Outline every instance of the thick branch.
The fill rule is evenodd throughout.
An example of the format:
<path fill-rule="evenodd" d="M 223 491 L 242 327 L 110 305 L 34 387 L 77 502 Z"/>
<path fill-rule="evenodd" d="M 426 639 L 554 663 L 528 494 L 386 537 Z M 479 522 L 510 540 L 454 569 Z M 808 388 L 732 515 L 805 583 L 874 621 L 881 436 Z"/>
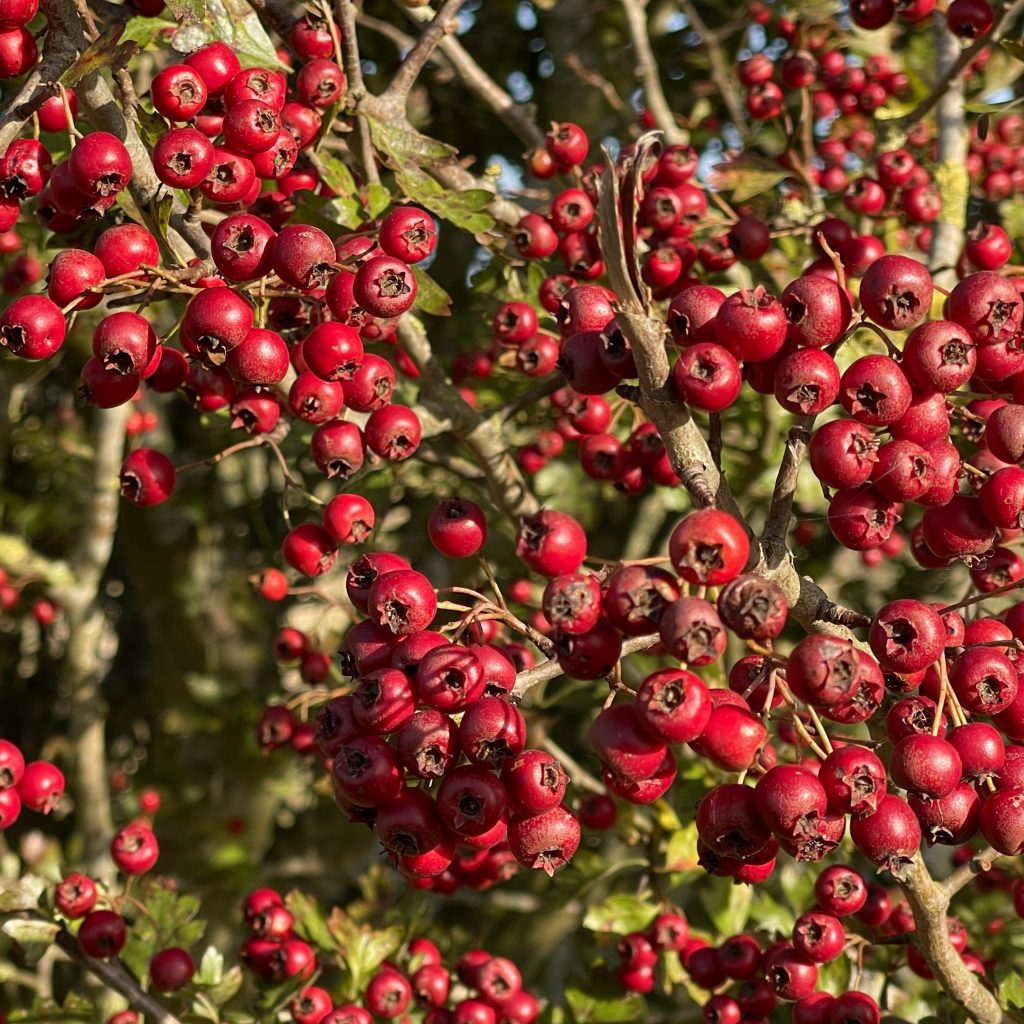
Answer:
<path fill-rule="evenodd" d="M 347 96 L 357 102 L 366 94 L 356 32 L 356 8 L 353 0 L 336 0 L 341 30 L 341 46 L 345 74 L 347 81 Z"/>
<path fill-rule="evenodd" d="M 635 58 L 635 71 L 643 86 L 646 103 L 656 125 L 663 133 L 668 144 L 676 144 L 682 141 L 682 136 L 662 88 L 657 61 L 652 50 L 648 31 L 644 0 L 622 0 L 622 5 L 633 47 Z"/>
<path fill-rule="evenodd" d="M 404 114 L 407 97 L 425 65 L 442 40 L 452 29 L 452 24 L 465 0 L 444 0 L 434 17 L 408 54 L 389 85 L 380 98 L 383 105 L 391 109 L 393 114 Z"/>
<path fill-rule="evenodd" d="M 946 68 L 939 64 L 940 73 L 932 92 L 915 106 L 910 112 L 902 117 L 888 123 L 893 131 L 904 131 L 925 117 L 940 101 L 948 90 L 956 83 L 962 84 L 962 73 L 983 49 L 990 48 L 1006 35 L 1024 9 L 1024 0 L 1014 0 L 1003 12 L 992 31 L 982 36 L 973 44 L 960 52 Z M 935 15 L 937 20 L 941 16 L 944 24 L 945 18 L 941 15 Z"/>
<path fill-rule="evenodd" d="M 950 288 L 956 283 L 956 267 L 963 243 L 969 185 L 966 163 L 969 134 L 964 111 L 965 86 L 962 74 L 958 74 L 948 82 L 938 101 L 936 113 L 937 139 L 937 166 L 935 174 L 941 197 L 941 211 L 932 225 L 932 237 L 928 263 L 938 285 Z M 937 12 L 933 15 L 937 66 L 941 74 L 954 66 L 960 53 L 960 41 L 948 29 L 944 15 Z"/>
<path fill-rule="evenodd" d="M 107 843 L 113 830 L 107 772 L 105 736 L 106 710 L 100 688 L 117 641 L 102 603 L 102 581 L 111 557 L 120 504 L 118 475 L 123 456 L 128 405 L 94 412 L 94 454 L 90 490 L 87 496 L 82 528 L 68 562 L 74 580 L 56 593 L 65 610 L 69 638 L 62 672 L 63 682 L 70 697 L 69 735 L 74 761 L 69 777 L 75 802 L 76 824 L 84 841 L 86 862 L 92 871 L 100 871 L 105 863 Z"/>
<path fill-rule="evenodd" d="M 762 543 L 770 557 L 774 550 L 786 547 L 786 541 L 792 514 L 792 509 L 801 465 L 805 456 L 810 436 L 809 431 L 814 417 L 802 417 L 789 431 L 762 536 Z"/>
<path fill-rule="evenodd" d="M 347 101 L 356 113 L 359 160 L 367 180 L 373 185 L 381 182 L 369 124 L 365 116 L 360 115 L 359 108 L 366 95 L 356 29 L 356 8 L 353 0 L 337 0 L 337 8 L 341 25 L 341 50 L 348 87 Z"/>
<path fill-rule="evenodd" d="M 135 1011 L 145 1015 L 146 1020 L 152 1024 L 181 1024 L 181 1020 L 144 991 L 119 959 L 102 960 L 89 957 L 82 952 L 75 937 L 63 929 L 56 937 L 56 943 L 68 957 L 90 973 L 109 989 L 121 995 Z"/>
<path fill-rule="evenodd" d="M 497 507 L 515 523 L 519 517 L 536 512 L 540 505 L 529 489 L 511 454 L 499 422 L 495 419 L 482 417 L 466 403 L 446 374 L 434 355 L 422 324 L 407 315 L 399 322 L 398 332 L 401 346 L 421 370 L 419 400 L 428 411 L 439 419 L 450 422 L 452 434 L 471 450 L 479 467 L 485 474 L 489 492 Z"/>
<path fill-rule="evenodd" d="M 731 120 L 742 137 L 746 136 L 746 121 L 736 86 L 735 72 L 724 55 L 719 39 L 719 34 L 708 28 L 692 0 L 680 0 L 680 8 L 686 16 L 691 26 L 701 37 L 707 54 L 711 79 L 727 109 Z"/>
<path fill-rule="evenodd" d="M 719 473 L 706 440 L 671 388 L 669 360 L 665 345 L 666 324 L 650 310 L 637 263 L 635 238 L 626 236 L 626 225 L 635 225 L 643 162 L 652 151 L 653 139 L 650 134 L 637 142 L 636 156 L 623 173 L 624 188 L 621 200 L 615 168 L 610 164 L 599 184 L 601 246 L 618 304 L 617 322 L 630 342 L 638 371 L 641 405 L 660 433 L 673 467 L 698 506 L 716 505 L 747 526 L 725 478 Z M 808 631 L 833 633 L 850 637 L 849 629 L 868 623 L 867 617 L 835 604 L 809 577 L 801 578 L 786 547 L 766 555 L 755 542 L 753 549 L 755 564 L 752 570 L 775 582 L 785 592 L 792 616 Z"/>
<path fill-rule="evenodd" d="M 727 483 L 716 467 L 706 440 L 684 406 L 675 396 L 670 379 L 671 369 L 665 343 L 667 329 L 663 320 L 655 316 L 649 308 L 646 288 L 642 285 L 637 265 L 636 239 L 631 236 L 627 239 L 625 225 L 634 225 L 642 165 L 654 150 L 655 140 L 652 133 L 638 142 L 636 158 L 624 175 L 624 186 L 621 204 L 616 168 L 610 162 L 599 183 L 600 231 L 601 245 L 612 286 L 618 298 L 617 322 L 630 343 L 637 366 L 640 388 L 640 402 L 649 419 L 658 429 L 674 469 L 699 507 L 713 504 L 742 519 Z"/>
<path fill-rule="evenodd" d="M 947 896 L 933 880 L 918 853 L 911 864 L 898 881 L 912 909 L 916 927 L 913 939 L 937 979 L 949 996 L 957 1002 L 977 1024 L 1001 1024 L 1003 1013 L 995 997 L 967 967 L 949 940 L 946 918 L 949 901 Z"/>

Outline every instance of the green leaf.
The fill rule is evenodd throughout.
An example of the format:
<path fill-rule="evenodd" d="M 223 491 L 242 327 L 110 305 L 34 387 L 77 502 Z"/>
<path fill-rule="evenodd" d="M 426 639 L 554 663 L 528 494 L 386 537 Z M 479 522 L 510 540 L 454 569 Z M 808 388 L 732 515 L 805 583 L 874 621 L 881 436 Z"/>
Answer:
<path fill-rule="evenodd" d="M 998 987 L 998 994 L 1000 1001 L 1003 1006 L 1015 1009 L 1024 1009 L 1024 980 L 1019 973 L 1003 965 L 996 965 L 996 979 Z"/>
<path fill-rule="evenodd" d="M 687 872 L 699 868 L 697 852 L 697 833 L 695 821 L 675 831 L 671 835 L 666 846 L 665 855 L 665 869 L 672 872 Z"/>
<path fill-rule="evenodd" d="M 349 169 L 341 159 L 327 152 L 318 155 L 320 177 L 326 185 L 340 197 L 351 197 L 357 195 L 357 187 L 354 179 Z"/>
<path fill-rule="evenodd" d="M 224 957 L 216 948 L 211 946 L 206 949 L 204 953 L 194 980 L 196 984 L 205 987 L 210 987 L 219 983 L 223 975 Z"/>
<path fill-rule="evenodd" d="M 658 906 L 649 900 L 648 895 L 614 894 L 607 897 L 604 901 L 589 908 L 583 920 L 583 927 L 594 932 L 609 932 L 620 935 L 643 930 L 653 921 L 658 912 Z"/>
<path fill-rule="evenodd" d="M 122 958 L 132 971 L 141 977 L 147 971 L 149 958 L 158 947 L 172 945 L 187 948 L 194 946 L 205 932 L 206 923 L 198 917 L 201 902 L 192 895 L 176 892 L 155 879 L 149 881 L 136 895 L 147 910 L 147 914 L 134 920 Z"/>
<path fill-rule="evenodd" d="M 480 189 L 468 190 L 464 192 L 449 191 L 417 167 L 409 165 L 395 171 L 396 182 L 408 198 L 455 225 L 474 234 L 490 231 L 494 226 L 494 219 L 483 210 L 494 198 L 493 193 Z"/>
<path fill-rule="evenodd" d="M 139 134 L 146 146 L 151 150 L 163 135 L 167 134 L 168 129 L 165 121 L 158 115 L 139 105 L 136 110 L 139 126 Z"/>
<path fill-rule="evenodd" d="M 729 878 L 709 877 L 706 885 L 700 887 L 699 891 L 700 901 L 717 932 L 724 936 L 734 935 L 742 931 L 748 919 L 753 897 L 753 889 L 750 885 L 736 884 Z"/>
<path fill-rule="evenodd" d="M 350 228 L 357 228 L 362 224 L 364 219 L 361 215 L 361 206 L 357 198 L 330 198 L 323 209 L 335 226 L 339 225 Z"/>
<path fill-rule="evenodd" d="M 339 950 L 348 970 L 347 989 L 350 998 L 355 998 L 364 988 L 369 979 L 384 961 L 400 948 L 404 939 L 404 929 L 396 925 L 378 932 L 365 925 L 357 925 L 341 908 L 335 907 L 326 923 L 332 940 L 332 945 Z"/>
<path fill-rule="evenodd" d="M 315 900 L 311 897 L 297 890 L 292 890 L 286 897 L 285 903 L 295 920 L 295 927 L 301 936 L 314 945 L 325 950 L 335 949 L 337 945 L 335 939 Z"/>
<path fill-rule="evenodd" d="M 206 14 L 206 5 L 205 0 L 166 0 L 166 5 L 177 21 L 189 23 L 201 21 Z"/>
<path fill-rule="evenodd" d="M 277 58 L 276 50 L 257 14 L 245 0 L 206 0 L 204 16 L 201 23 L 182 25 L 174 35 L 172 45 L 180 52 L 188 52 L 208 42 L 216 40 L 224 42 L 231 47 L 244 67 L 259 66 L 280 70 L 287 70 L 285 65 Z"/>
<path fill-rule="evenodd" d="M 130 40 L 119 44 L 126 25 L 122 23 L 113 26 L 86 48 L 83 52 L 64 72 L 58 79 L 59 83 L 71 88 L 77 85 L 88 75 L 103 68 L 124 66 L 133 54 L 139 50 L 138 44 Z"/>
<path fill-rule="evenodd" d="M 714 167 L 709 178 L 709 183 L 712 187 L 731 194 L 731 202 L 743 202 L 772 189 L 792 172 L 765 158 L 752 153 L 746 153 L 735 159 L 722 162 Z"/>
<path fill-rule="evenodd" d="M 1020 40 L 1001 40 L 999 45 L 1004 51 L 1017 60 L 1024 62 L 1024 39 Z"/>
<path fill-rule="evenodd" d="M 204 994 L 208 1000 L 217 1006 L 222 1006 L 231 1000 L 242 987 L 244 977 L 240 967 L 236 965 L 227 972 L 216 985 L 208 989 Z"/>
<path fill-rule="evenodd" d="M 394 954 L 401 947 L 404 937 L 404 929 L 398 925 L 381 931 L 375 931 L 366 927 L 361 932 L 356 943 L 347 953 L 346 962 L 353 976 L 362 979 L 360 989 L 364 986 L 369 979 L 386 959 Z"/>
<path fill-rule="evenodd" d="M 42 920 L 29 920 L 15 919 L 4 922 L 1 930 L 16 942 L 24 945 L 32 943 L 51 944 L 60 930 L 60 925 Z"/>
<path fill-rule="evenodd" d="M 965 111 L 977 114 L 984 114 L 988 113 L 997 114 L 1001 114 L 1011 109 L 1024 103 L 1024 97 L 1019 97 L 1009 102 L 993 104 L 980 101 L 970 102 L 964 105 Z"/>
<path fill-rule="evenodd" d="M 162 18 L 148 17 L 132 17 L 126 24 L 123 35 L 124 39 L 133 41 L 143 50 L 151 47 L 156 48 L 154 45 L 167 29 L 173 29 L 177 27 L 174 21 Z"/>
<path fill-rule="evenodd" d="M 371 183 L 366 190 L 366 201 L 365 206 L 370 217 L 375 218 L 385 210 L 390 205 L 391 199 L 390 193 L 386 187 L 378 183 Z"/>
<path fill-rule="evenodd" d="M 34 875 L 27 875 L 18 880 L 0 879 L 0 913 L 5 913 L 37 909 L 40 897 L 46 889 L 46 882 L 41 878 Z"/>
<path fill-rule="evenodd" d="M 171 214 L 174 203 L 174 199 L 173 195 L 169 193 L 165 193 L 155 202 L 155 218 L 159 237 L 166 243 L 168 239 L 168 231 L 170 223 Z"/>
<path fill-rule="evenodd" d="M 451 316 L 451 298 L 445 290 L 431 277 L 423 270 L 413 264 L 412 270 L 417 281 L 417 288 L 416 305 L 422 312 L 436 316 Z"/>
<path fill-rule="evenodd" d="M 333 237 L 340 225 L 352 228 L 358 227 L 364 219 L 361 213 L 361 207 L 357 199 L 336 199 L 323 196 L 315 196 L 306 190 L 302 195 L 302 201 L 289 219 L 289 223 L 310 225 L 318 227 Z"/>
<path fill-rule="evenodd" d="M 456 151 L 451 147 L 414 130 L 410 130 L 369 118 L 371 137 L 376 147 L 390 157 L 400 166 L 407 164 L 418 165 L 423 162 L 442 160 L 456 156 Z"/>
<path fill-rule="evenodd" d="M 455 151 L 448 146 L 421 133 L 370 119 L 371 138 L 394 172 L 398 185 L 407 197 L 461 228 L 475 234 L 490 231 L 494 226 L 494 221 L 484 210 L 494 197 L 490 190 L 476 189 L 459 192 L 446 190 L 424 170 L 424 165 L 452 158 Z"/>
<path fill-rule="evenodd" d="M 615 994 L 599 995 L 591 985 L 585 989 L 577 988 L 566 988 L 565 996 L 574 1020 L 579 1024 L 619 1024 L 642 1019 L 644 1014 L 644 1005 L 642 1001 L 623 997 L 621 990 Z"/>

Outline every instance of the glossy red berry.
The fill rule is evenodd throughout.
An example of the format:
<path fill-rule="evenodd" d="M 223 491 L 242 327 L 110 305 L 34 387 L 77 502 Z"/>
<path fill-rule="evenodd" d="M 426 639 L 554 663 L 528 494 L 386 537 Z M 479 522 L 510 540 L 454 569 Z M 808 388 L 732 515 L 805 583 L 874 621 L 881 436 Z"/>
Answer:
<path fill-rule="evenodd" d="M 320 526 L 314 523 L 304 523 L 292 529 L 286 537 L 282 545 L 282 556 L 289 565 L 297 571 L 308 576 L 319 576 L 332 568 L 337 556 L 337 547 L 332 537 Z"/>
<path fill-rule="evenodd" d="M 14 300 L 0 315 L 0 345 L 15 355 L 28 360 L 38 360 L 47 358 L 55 353 L 63 344 L 65 337 L 65 320 L 59 307 L 47 297 L 39 295 L 28 295 Z"/>
<path fill-rule="evenodd" d="M 85 955 L 97 959 L 105 959 L 117 955 L 124 946 L 127 935 L 127 929 L 124 919 L 114 912 L 107 910 L 98 910 L 88 914 L 83 921 L 77 936 L 79 945 Z"/>
<path fill-rule="evenodd" d="M 156 111 L 172 121 L 189 121 L 201 111 L 207 102 L 208 92 L 205 82 L 197 70 L 185 63 L 164 68 L 154 78 L 151 87 L 151 98 Z"/>
<path fill-rule="evenodd" d="M 331 60 L 323 58 L 314 58 L 302 66 L 295 83 L 296 95 L 301 102 L 317 109 L 329 107 L 343 99 L 346 87 L 346 80 L 341 68 Z"/>
<path fill-rule="evenodd" d="M 155 989 L 165 993 L 175 992 L 189 984 L 196 972 L 196 968 L 191 956 L 186 950 L 179 947 L 170 947 L 159 951 L 151 958 L 149 966 L 150 979 Z"/>
<path fill-rule="evenodd" d="M 735 578 L 745 568 L 750 549 L 748 537 L 739 522 L 729 514 L 713 509 L 703 509 L 691 513 L 677 524 L 669 538 L 669 553 L 673 566 L 682 578 L 692 584 L 700 586 L 719 586 Z"/>
<path fill-rule="evenodd" d="M 87 876 L 80 873 L 71 873 L 55 888 L 54 899 L 55 905 L 61 914 L 72 920 L 83 917 L 93 909 L 97 899 L 97 890 L 94 881 Z"/>
<path fill-rule="evenodd" d="M 22 775 L 16 786 L 17 793 L 24 808 L 46 815 L 57 806 L 65 789 L 65 780 L 63 775 L 55 765 L 45 761 L 34 761 L 25 765 Z"/>
<path fill-rule="evenodd" d="M 478 553 L 486 540 L 487 528 L 486 518 L 481 507 L 466 499 L 457 497 L 444 500 L 434 508 L 428 520 L 427 528 L 430 541 L 439 552 L 449 558 L 466 558 Z"/>
<path fill-rule="evenodd" d="M 127 825 L 116 834 L 111 844 L 111 855 L 118 868 L 124 873 L 133 875 L 146 873 L 155 865 L 159 855 L 159 848 L 156 838 L 151 829 L 142 825 Z"/>
<path fill-rule="evenodd" d="M 120 492 L 122 497 L 140 507 L 150 507 L 166 501 L 174 490 L 175 480 L 175 470 L 173 465 L 164 453 L 148 448 L 139 448 L 127 455 L 122 464 L 120 474 Z"/>
<path fill-rule="evenodd" d="M 71 179 L 79 190 L 89 196 L 104 197 L 120 191 L 126 187 L 132 175 L 132 162 L 127 150 L 121 141 L 108 132 L 93 132 L 81 139 L 71 152 L 68 161 Z"/>
<path fill-rule="evenodd" d="M 508 843 L 517 861 L 527 867 L 545 871 L 549 876 L 572 859 L 580 843 L 581 835 L 579 820 L 563 805 L 536 815 L 512 818 L 508 830 Z"/>

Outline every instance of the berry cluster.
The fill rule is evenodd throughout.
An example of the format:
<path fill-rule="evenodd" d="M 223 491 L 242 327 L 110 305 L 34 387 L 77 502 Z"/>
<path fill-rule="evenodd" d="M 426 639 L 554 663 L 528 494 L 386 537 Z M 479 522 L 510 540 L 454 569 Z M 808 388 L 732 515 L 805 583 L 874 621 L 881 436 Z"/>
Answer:
<path fill-rule="evenodd" d="M 520 972 L 512 961 L 477 948 L 460 957 L 453 971 L 446 967 L 437 945 L 422 936 L 409 941 L 403 965 L 386 960 L 366 984 L 359 1001 L 336 1004 L 327 990 L 315 984 L 303 988 L 291 1001 L 288 1008 L 294 1024 L 372 1024 L 373 1020 L 403 1018 L 407 1011 L 419 1009 L 426 1024 L 532 1024 L 540 1010 L 538 1000 L 524 988 Z M 244 944 L 241 958 L 259 980 L 308 979 L 319 967 L 313 947 L 291 934 L 292 918 L 280 894 L 267 888 L 249 893 L 244 906 L 245 920 L 253 935 Z"/>
<path fill-rule="evenodd" d="M 61 771 L 51 762 L 40 760 L 27 762 L 20 748 L 8 740 L 0 739 L 0 833 L 9 828 L 19 819 L 23 808 L 46 816 L 58 806 L 65 789 L 65 780 Z"/>
<path fill-rule="evenodd" d="M 371 824 L 395 866 L 419 887 L 451 892 L 458 884 L 483 889 L 514 874 L 516 862 L 551 873 L 571 858 L 581 838 L 578 820 L 563 804 L 568 779 L 557 759 L 542 751 L 528 749 L 526 722 L 512 699 L 517 669 L 528 667 L 525 647 L 494 642 L 496 622 L 477 607 L 472 624 L 478 643 L 457 643 L 433 627 L 439 599 L 430 581 L 394 552 L 370 551 L 349 565 L 345 582 L 348 599 L 367 618 L 348 629 L 341 647 L 341 668 L 356 684 L 336 691 L 318 711 L 314 725 L 296 721 L 287 706 L 270 705 L 260 718 L 259 743 L 266 752 L 287 744 L 301 754 L 318 753 L 331 775 L 338 804 L 353 820 Z M 519 546 L 526 563 L 545 576 L 579 568 L 586 550 L 581 528 L 571 517 L 546 510 L 522 523 Z M 454 560 L 477 555 L 487 536 L 487 521 L 479 506 L 461 497 L 443 500 L 428 519 L 428 536 L 438 552 Z M 315 688 L 326 680 L 330 663 L 302 631 L 286 626 L 275 637 L 275 654 L 281 663 L 298 663 L 302 682 Z M 571 659 L 574 634 L 589 633 L 595 622 L 571 618 L 573 579 L 601 590 L 593 577 L 558 577 L 544 603 L 562 629 L 559 655 Z M 363 499 L 343 493 L 326 506 L 325 521 L 337 522 L 342 504 L 368 517 L 355 526 L 351 515 L 344 529 L 361 541 L 372 526 L 372 509 Z M 260 587 L 273 600 L 287 594 L 287 580 L 276 571 L 261 576 Z M 298 527 L 285 539 L 284 556 L 293 566 Z M 524 634 L 530 630 L 506 610 L 491 609 Z M 640 630 L 625 606 L 615 619 Z M 576 659 L 593 657 L 577 650 Z"/>
<path fill-rule="evenodd" d="M 776 63 L 764 53 L 755 54 L 740 64 L 736 75 L 746 90 L 745 109 L 753 121 L 764 121 L 781 116 L 788 96 L 798 100 L 801 90 L 809 90 L 814 118 L 823 119 L 839 115 L 871 115 L 891 98 L 905 97 L 908 91 L 908 78 L 903 72 L 894 71 L 886 56 L 873 56 L 862 63 L 852 61 L 839 49 L 829 48 L 834 41 L 827 35 L 817 34 L 808 40 L 808 47 L 791 51 Z M 814 169 L 801 167 L 798 173 L 805 174 Z"/>

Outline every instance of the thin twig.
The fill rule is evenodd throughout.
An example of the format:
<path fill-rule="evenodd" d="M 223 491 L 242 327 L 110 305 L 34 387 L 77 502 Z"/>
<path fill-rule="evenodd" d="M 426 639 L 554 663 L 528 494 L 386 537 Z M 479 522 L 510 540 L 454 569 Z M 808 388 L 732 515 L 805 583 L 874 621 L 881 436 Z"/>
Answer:
<path fill-rule="evenodd" d="M 648 29 L 644 0 L 621 0 L 634 52 L 636 74 L 642 83 L 646 103 L 655 124 L 661 130 L 668 144 L 679 144 L 683 138 L 667 100 L 661 83 L 658 64 L 652 49 Z"/>
<path fill-rule="evenodd" d="M 366 95 L 358 44 L 356 25 L 356 8 L 353 0 L 337 0 L 337 9 L 341 32 L 341 55 L 347 81 L 347 100 L 355 113 L 359 158 L 366 180 L 371 184 L 380 184 L 380 177 L 369 125 L 366 116 L 360 113 L 360 107 Z"/>
<path fill-rule="evenodd" d="M 995 862 L 1001 855 L 990 846 L 975 854 L 965 863 L 955 870 L 944 880 L 937 885 L 949 900 L 975 878 L 977 874 L 990 870 Z"/>
<path fill-rule="evenodd" d="M 692 0 L 680 0 L 680 7 L 689 21 L 691 26 L 702 38 L 708 58 L 711 78 L 729 113 L 730 118 L 741 136 L 745 138 L 747 123 L 736 87 L 735 69 L 731 67 L 721 47 L 719 34 L 709 29 Z"/>
<path fill-rule="evenodd" d="M 813 415 L 800 418 L 789 431 L 762 536 L 762 543 L 768 552 L 785 546 L 792 515 L 792 509 L 800 470 L 810 439 L 810 430 L 814 420 Z"/>
<path fill-rule="evenodd" d="M 408 95 L 428 60 L 450 30 L 453 22 L 465 0 L 444 0 L 431 21 L 401 65 L 386 90 L 379 98 L 383 105 L 403 112 Z"/>

